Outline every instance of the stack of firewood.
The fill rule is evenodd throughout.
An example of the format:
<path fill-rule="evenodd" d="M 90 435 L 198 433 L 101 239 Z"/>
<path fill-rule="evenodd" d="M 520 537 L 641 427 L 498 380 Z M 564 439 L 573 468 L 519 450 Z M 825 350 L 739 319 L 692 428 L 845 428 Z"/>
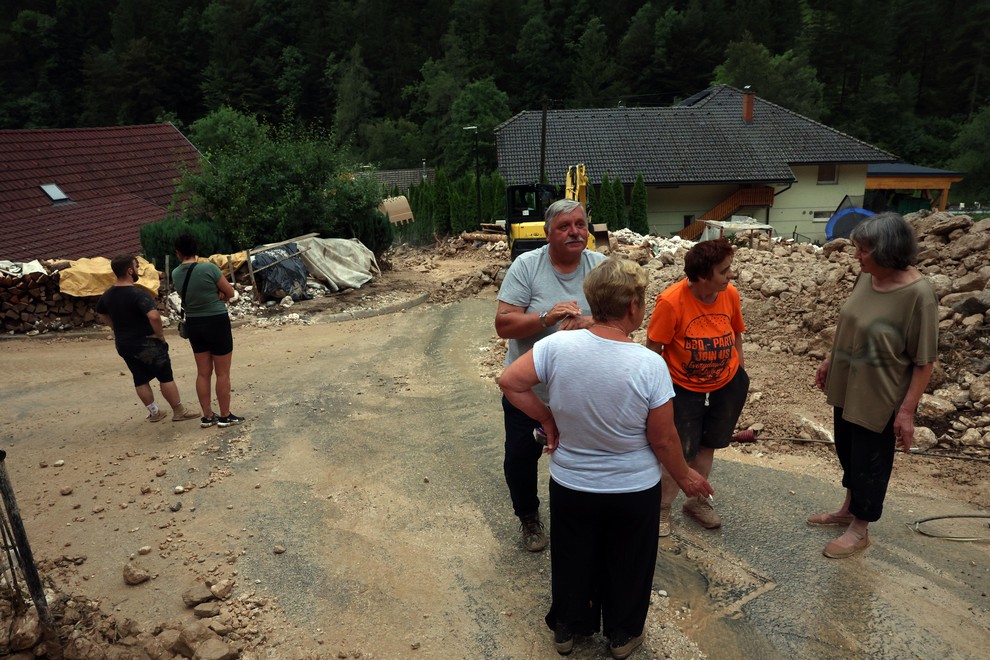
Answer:
<path fill-rule="evenodd" d="M 40 331 L 78 327 L 90 324 L 96 320 L 95 307 L 98 297 L 78 298 L 61 293 L 59 289 L 59 271 L 50 274 L 39 272 L 29 273 L 23 276 L 0 275 L 0 331 L 23 333 L 35 330 Z"/>

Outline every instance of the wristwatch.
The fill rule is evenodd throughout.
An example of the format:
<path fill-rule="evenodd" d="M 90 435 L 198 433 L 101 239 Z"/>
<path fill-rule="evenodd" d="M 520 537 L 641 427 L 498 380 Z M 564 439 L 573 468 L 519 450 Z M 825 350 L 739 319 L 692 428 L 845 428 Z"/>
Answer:
<path fill-rule="evenodd" d="M 549 310 L 541 312 L 539 316 L 539 317 L 541 325 L 545 328 L 548 327 L 547 318 L 549 311 Z"/>

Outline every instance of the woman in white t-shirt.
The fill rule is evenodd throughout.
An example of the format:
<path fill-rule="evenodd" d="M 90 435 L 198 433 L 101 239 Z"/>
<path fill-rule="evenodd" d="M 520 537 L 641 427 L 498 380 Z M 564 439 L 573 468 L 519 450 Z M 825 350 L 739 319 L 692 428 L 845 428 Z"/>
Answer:
<path fill-rule="evenodd" d="M 625 658 L 642 644 L 658 544 L 660 461 L 685 492 L 702 498 L 714 492 L 704 478 L 686 465 L 673 421 L 671 378 L 661 357 L 628 337 L 643 324 L 647 274 L 637 263 L 612 257 L 595 267 L 585 279 L 584 290 L 595 323 L 588 329 L 550 335 L 508 367 L 498 382 L 510 403 L 543 425 L 551 458 L 550 473 L 552 604 L 545 623 L 554 631 L 556 650 L 563 655 L 572 651 L 574 635 L 591 635 L 603 627 L 614 658 Z M 531 389 L 538 383 L 545 383 L 549 392 L 549 407 Z"/>

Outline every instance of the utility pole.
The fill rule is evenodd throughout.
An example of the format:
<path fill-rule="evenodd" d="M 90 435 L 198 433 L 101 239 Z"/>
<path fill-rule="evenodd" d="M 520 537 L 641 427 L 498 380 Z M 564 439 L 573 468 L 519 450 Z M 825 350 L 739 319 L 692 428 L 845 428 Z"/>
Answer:
<path fill-rule="evenodd" d="M 540 156 L 540 160 L 539 183 L 547 184 L 546 171 L 546 134 L 547 124 L 548 102 L 547 98 L 544 94 L 542 101 L 542 114 L 541 133 Z"/>
<path fill-rule="evenodd" d="M 482 203 L 480 177 L 479 146 L 479 137 L 478 126 L 465 126 L 462 130 L 469 131 L 473 131 L 474 133 L 475 184 L 477 201 L 476 205 L 478 226 L 480 227 L 482 220 Z"/>

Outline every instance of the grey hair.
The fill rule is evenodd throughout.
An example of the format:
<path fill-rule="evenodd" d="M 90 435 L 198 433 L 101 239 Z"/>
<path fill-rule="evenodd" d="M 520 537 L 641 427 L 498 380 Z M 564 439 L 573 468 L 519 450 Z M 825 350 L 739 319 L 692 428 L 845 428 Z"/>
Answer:
<path fill-rule="evenodd" d="M 879 266 L 903 271 L 917 262 L 918 247 L 914 229 L 901 215 L 893 212 L 885 212 L 867 218 L 853 228 L 849 236 L 850 240 L 857 244 L 871 248 L 873 261 Z"/>
<path fill-rule="evenodd" d="M 585 220 L 587 220 L 587 216 L 581 203 L 575 200 L 567 199 L 562 199 L 553 203 L 546 209 L 545 214 L 544 233 L 549 235 L 551 226 L 554 219 L 559 215 L 569 213 L 573 211 L 577 208 L 581 208 Z"/>

